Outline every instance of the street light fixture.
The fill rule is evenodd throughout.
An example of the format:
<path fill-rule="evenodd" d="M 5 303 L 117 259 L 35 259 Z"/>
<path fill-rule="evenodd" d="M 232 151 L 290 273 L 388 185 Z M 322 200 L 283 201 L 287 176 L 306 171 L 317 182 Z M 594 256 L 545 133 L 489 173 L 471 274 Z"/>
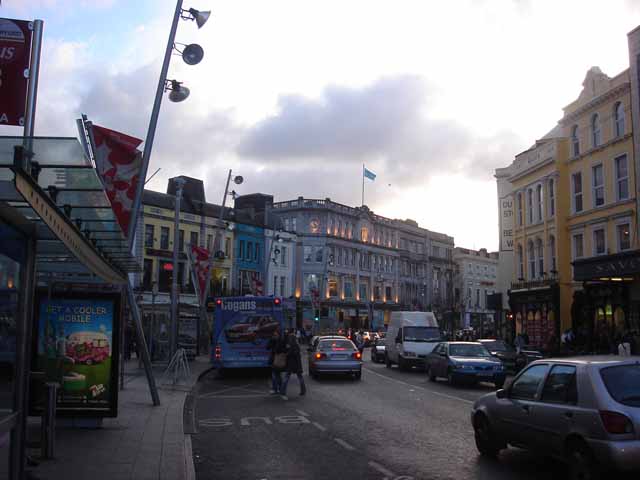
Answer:
<path fill-rule="evenodd" d="M 175 103 L 183 102 L 190 94 L 190 90 L 186 87 L 182 86 L 182 82 L 179 82 L 175 80 L 167 80 L 166 82 L 165 91 L 170 91 L 169 100 Z"/>
<path fill-rule="evenodd" d="M 210 16 L 211 12 L 209 11 L 199 11 L 193 8 L 187 10 L 181 9 L 180 15 L 182 19 L 187 20 L 194 20 L 196 23 L 198 28 L 201 28 L 207 21 Z"/>
<path fill-rule="evenodd" d="M 203 48 L 199 45 L 194 43 L 194 44 L 185 45 L 181 52 L 175 45 L 184 45 L 175 43 L 173 48 L 182 56 L 184 62 L 189 65 L 195 65 L 199 63 L 203 58 L 204 52 Z"/>

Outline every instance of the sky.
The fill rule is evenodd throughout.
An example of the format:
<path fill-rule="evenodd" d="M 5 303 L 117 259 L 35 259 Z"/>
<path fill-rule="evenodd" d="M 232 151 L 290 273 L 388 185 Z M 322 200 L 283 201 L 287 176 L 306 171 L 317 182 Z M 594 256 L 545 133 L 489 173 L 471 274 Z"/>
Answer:
<path fill-rule="evenodd" d="M 275 202 L 299 197 L 329 199 L 355 207 L 361 204 L 362 164 L 378 176 L 365 184 L 365 202 L 377 215 L 418 221 L 420 226 L 453 236 L 458 247 L 498 249 L 497 193 L 493 174 L 554 127 L 562 115 L 562 108 L 578 97 L 588 68 L 598 66 L 611 77 L 628 68 L 627 33 L 640 24 L 640 0 L 364 0 L 335 1 L 281 0 L 184 0 L 184 7 L 213 11 L 209 21 L 199 30 L 192 21 L 179 22 L 176 43 L 199 43 L 206 52 L 200 65 L 187 66 L 177 54 L 172 57 L 168 78 L 182 81 L 192 93 L 182 104 L 163 101 L 148 173 L 161 169 L 146 187 L 165 192 L 168 178 L 183 174 L 204 179 L 207 201 L 221 203 L 228 169 L 246 180 L 236 191 L 240 194 L 260 192 L 274 195 Z M 174 0 L 2 0 L 0 17 L 45 20 L 44 42 L 35 129 L 37 136 L 77 136 L 74 120 L 84 112 L 94 123 L 144 139 L 175 5 Z M 0 126 L 0 135 L 22 134 L 16 127 Z"/>

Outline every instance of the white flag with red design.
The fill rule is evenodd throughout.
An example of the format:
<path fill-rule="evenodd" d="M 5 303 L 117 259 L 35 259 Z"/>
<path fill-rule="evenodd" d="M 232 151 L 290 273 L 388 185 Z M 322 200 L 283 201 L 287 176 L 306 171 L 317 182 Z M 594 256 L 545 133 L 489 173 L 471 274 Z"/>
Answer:
<path fill-rule="evenodd" d="M 205 248 L 192 245 L 191 248 L 191 255 L 195 274 L 198 281 L 199 293 L 202 302 L 204 300 L 207 278 L 209 274 L 210 264 L 210 252 Z"/>
<path fill-rule="evenodd" d="M 102 127 L 91 125 L 95 147 L 94 153 L 97 171 L 103 183 L 108 197 L 117 220 L 125 236 L 128 234 L 132 207 L 135 196 L 142 164 L 141 152 L 136 149 L 141 144 L 142 140 Z"/>
<path fill-rule="evenodd" d="M 251 272 L 252 288 L 254 295 L 258 296 L 262 296 L 264 292 L 263 289 L 263 282 L 260 280 L 258 272 Z"/>

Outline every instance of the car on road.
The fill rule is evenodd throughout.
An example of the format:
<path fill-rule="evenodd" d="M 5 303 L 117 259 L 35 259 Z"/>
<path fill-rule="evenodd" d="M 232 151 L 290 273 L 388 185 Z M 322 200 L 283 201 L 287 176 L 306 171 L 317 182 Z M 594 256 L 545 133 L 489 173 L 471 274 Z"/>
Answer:
<path fill-rule="evenodd" d="M 617 470 L 640 472 L 640 357 L 598 356 L 568 358 L 538 360 L 526 367 L 511 383 L 508 387 L 486 395 L 477 400 L 473 406 L 471 416 L 477 448 L 482 455 L 495 456 L 509 445 L 527 449 L 567 461 L 571 479 L 597 479 L 601 473 Z"/>
<path fill-rule="evenodd" d="M 499 388 L 503 387 L 506 377 L 506 372 L 501 361 L 495 357 L 479 342 L 440 342 L 427 357 L 426 362 L 427 375 L 430 380 L 435 382 L 438 377 L 445 377 L 451 385 L 462 382 L 477 382 L 481 381 L 492 382 Z"/>
<path fill-rule="evenodd" d="M 317 346 L 318 342 L 322 339 L 345 339 L 346 337 L 339 335 L 318 335 L 313 337 L 312 338 L 308 348 L 308 352 L 311 352 Z"/>
<path fill-rule="evenodd" d="M 504 340 L 498 339 L 480 339 L 477 341 L 484 345 L 491 354 L 501 360 L 506 370 L 512 373 L 517 373 L 525 366 L 533 361 L 543 358 L 542 353 L 538 351 L 529 349 L 522 349 L 518 352 L 516 348 L 508 344 Z"/>
<path fill-rule="evenodd" d="M 309 374 L 312 378 L 317 379 L 320 375 L 329 374 L 345 374 L 352 375 L 359 381 L 362 376 L 362 355 L 353 342 L 344 337 L 332 338 L 324 337 L 320 337 L 316 345 L 310 349 L 308 368 Z"/>
<path fill-rule="evenodd" d="M 371 349 L 371 358 L 372 362 L 377 363 L 385 361 L 385 352 L 386 348 L 385 345 L 385 338 L 376 338 L 373 342 Z"/>

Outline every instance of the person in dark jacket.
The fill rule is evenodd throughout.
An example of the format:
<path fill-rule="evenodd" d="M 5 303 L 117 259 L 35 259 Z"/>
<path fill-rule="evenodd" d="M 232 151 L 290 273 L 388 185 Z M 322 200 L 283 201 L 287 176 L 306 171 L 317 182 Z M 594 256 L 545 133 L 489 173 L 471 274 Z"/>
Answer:
<path fill-rule="evenodd" d="M 286 353 L 287 350 L 285 338 L 280 335 L 279 329 L 276 329 L 273 334 L 267 345 L 267 349 L 270 351 L 269 364 L 271 367 L 272 385 L 271 394 L 278 394 L 282 387 L 282 373 L 283 369 L 274 367 L 273 364 L 275 355 L 279 353 Z"/>
<path fill-rule="evenodd" d="M 300 385 L 300 394 L 301 396 L 306 394 L 306 386 L 304 381 L 302 364 L 300 346 L 294 333 L 289 333 L 286 340 L 287 358 L 286 367 L 286 371 L 280 392 L 284 399 L 287 399 L 286 393 L 289 380 L 292 374 L 296 374 Z"/>

